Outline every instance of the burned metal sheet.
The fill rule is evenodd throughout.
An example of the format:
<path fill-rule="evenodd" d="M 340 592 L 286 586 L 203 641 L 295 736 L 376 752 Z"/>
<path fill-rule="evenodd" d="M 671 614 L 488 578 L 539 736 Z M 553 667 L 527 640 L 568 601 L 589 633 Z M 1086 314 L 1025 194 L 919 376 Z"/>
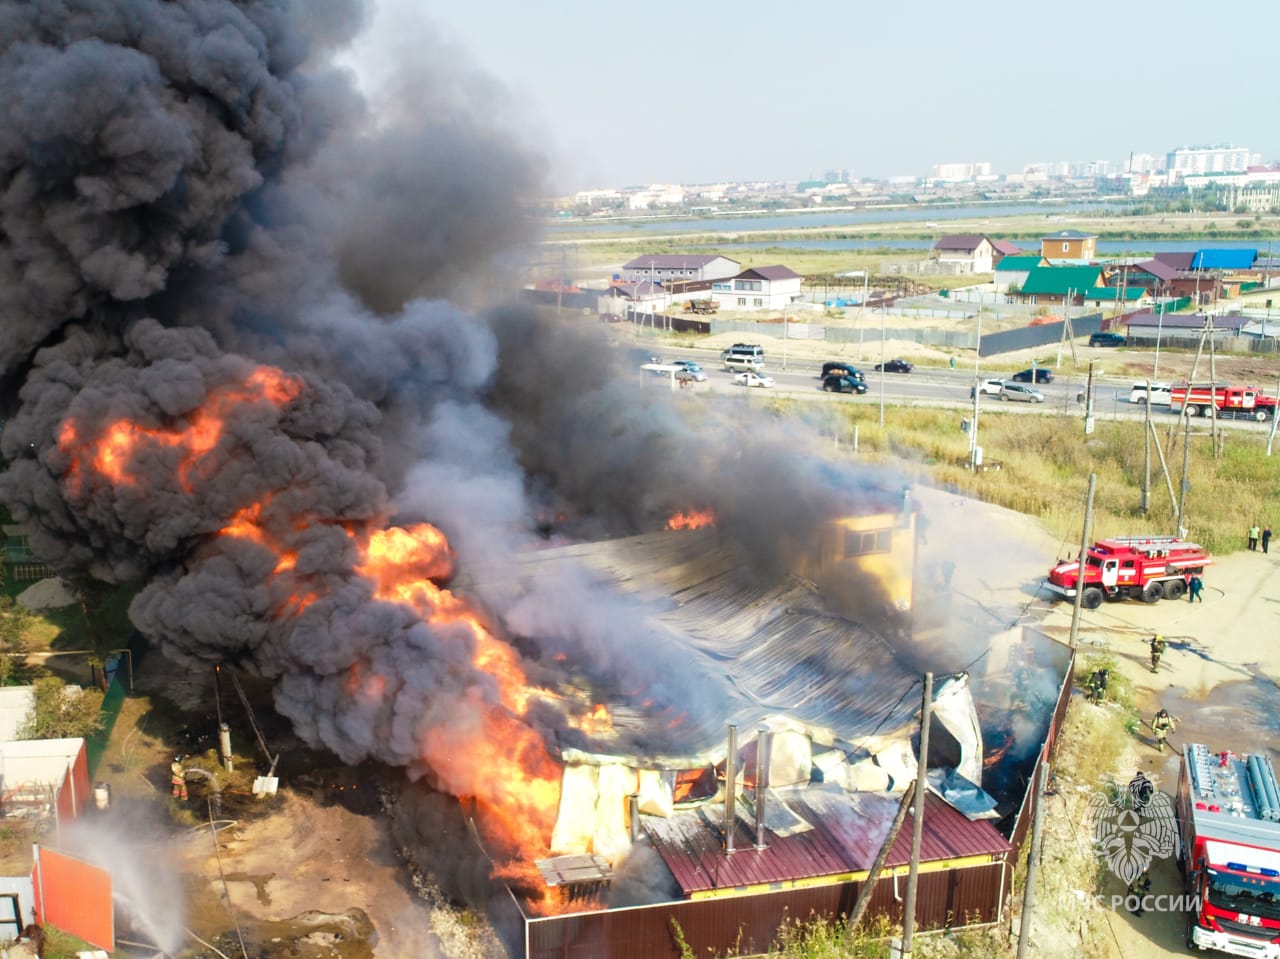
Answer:
<path fill-rule="evenodd" d="M 798 728 L 820 744 L 845 743 L 876 752 L 876 742 L 899 738 L 918 708 L 917 696 L 909 695 L 918 678 L 899 663 L 890 645 L 872 629 L 826 611 L 812 585 L 795 576 L 773 584 L 754 584 L 739 572 L 740 559 L 721 547 L 712 531 L 653 534 L 544 550 L 520 557 L 520 583 L 512 589 L 541 590 L 558 577 L 588 577 L 627 599 L 623 625 L 632 638 L 618 656 L 636 655 L 638 669 L 661 667 L 660 676 L 639 684 L 633 699 L 627 690 L 592 690 L 604 696 L 618 738 L 564 750 L 566 760 L 591 761 L 594 752 L 650 767 L 681 768 L 724 759 L 726 722 L 748 731 L 767 721 L 775 728 Z"/>

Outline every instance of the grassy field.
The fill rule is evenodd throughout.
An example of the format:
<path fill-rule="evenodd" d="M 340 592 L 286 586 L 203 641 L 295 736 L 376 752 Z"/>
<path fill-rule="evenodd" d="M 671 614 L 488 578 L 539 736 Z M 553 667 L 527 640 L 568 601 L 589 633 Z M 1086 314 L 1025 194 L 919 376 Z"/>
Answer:
<path fill-rule="evenodd" d="M 1000 462 L 1001 468 L 974 473 L 967 467 L 969 436 L 960 430 L 957 411 L 887 407 L 884 428 L 880 428 L 878 407 L 862 404 L 823 405 L 816 428 L 828 440 L 848 449 L 856 427 L 860 460 L 895 464 L 918 479 L 1036 517 L 1069 549 L 1080 542 L 1089 474 L 1097 475 L 1092 537 L 1175 532 L 1177 512 L 1153 445 L 1147 512 L 1141 510 L 1144 469 L 1143 422 L 1098 421 L 1093 435 L 1085 437 L 1081 419 L 985 411 L 980 420 L 980 437 L 985 463 Z M 1211 438 L 1192 434 L 1190 450 L 1191 478 L 1185 501 L 1185 522 L 1190 536 L 1214 552 L 1234 551 L 1243 547 L 1244 532 L 1251 524 L 1280 522 L 1280 459 L 1265 456 L 1265 436 L 1224 431 L 1220 456 L 1214 457 Z M 1182 434 L 1164 427 L 1158 432 L 1175 492 L 1181 487 Z M 778 398 L 771 406 L 779 418 L 797 415 L 800 404 Z"/>

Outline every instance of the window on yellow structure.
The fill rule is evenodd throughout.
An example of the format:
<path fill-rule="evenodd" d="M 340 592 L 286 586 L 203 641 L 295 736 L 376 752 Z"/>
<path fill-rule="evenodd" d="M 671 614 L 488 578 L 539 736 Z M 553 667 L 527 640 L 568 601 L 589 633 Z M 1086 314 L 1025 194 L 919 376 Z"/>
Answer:
<path fill-rule="evenodd" d="M 878 530 L 847 530 L 845 534 L 844 557 L 849 558 L 857 556 L 889 552 L 891 547 L 891 530 L 886 528 Z"/>

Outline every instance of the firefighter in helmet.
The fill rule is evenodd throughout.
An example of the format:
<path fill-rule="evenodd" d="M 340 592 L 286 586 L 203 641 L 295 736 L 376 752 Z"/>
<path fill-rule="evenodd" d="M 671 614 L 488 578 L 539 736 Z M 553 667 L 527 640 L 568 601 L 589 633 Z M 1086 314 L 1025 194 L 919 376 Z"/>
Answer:
<path fill-rule="evenodd" d="M 188 800 L 188 793 L 186 784 L 185 771 L 181 761 L 181 757 L 175 757 L 170 767 L 170 773 L 172 792 L 172 797 L 182 800 Z"/>
<path fill-rule="evenodd" d="M 1101 704 L 1105 699 L 1108 682 L 1108 669 L 1096 669 L 1090 676 L 1087 687 L 1087 695 L 1090 702 L 1096 705 Z"/>
<path fill-rule="evenodd" d="M 1165 652 L 1166 644 L 1164 638 L 1161 633 L 1155 633 L 1149 641 L 1151 662 L 1151 670 L 1153 673 L 1157 672 L 1161 656 Z"/>
<path fill-rule="evenodd" d="M 1167 736 L 1176 729 L 1176 724 L 1174 719 L 1165 708 L 1161 708 L 1151 722 L 1151 728 L 1154 733 L 1158 750 L 1163 752 Z"/>

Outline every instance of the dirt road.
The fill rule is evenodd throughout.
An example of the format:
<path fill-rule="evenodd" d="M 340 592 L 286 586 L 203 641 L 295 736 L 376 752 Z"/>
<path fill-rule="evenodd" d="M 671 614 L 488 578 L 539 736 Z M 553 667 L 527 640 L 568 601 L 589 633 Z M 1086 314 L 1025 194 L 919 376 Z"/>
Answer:
<path fill-rule="evenodd" d="M 1144 719 L 1149 720 L 1162 705 L 1180 720 L 1171 745 L 1199 742 L 1216 749 L 1269 753 L 1280 761 L 1280 642 L 1280 555 L 1245 551 L 1218 557 L 1206 573 L 1204 603 L 1165 601 L 1152 605 L 1128 601 L 1084 611 L 1080 639 L 1085 648 L 1108 648 L 1133 684 Z M 1139 917 L 1120 909 L 1106 916 L 1113 937 L 1109 954 L 1118 957 L 1185 956 L 1184 936 L 1185 914 L 1151 911 Z M 1138 731 L 1131 754 L 1135 765 L 1116 771 L 1116 779 L 1127 780 L 1138 767 L 1170 795 L 1177 789 L 1178 750 L 1157 751 L 1147 725 Z M 1153 895 L 1182 893 L 1181 877 L 1171 859 L 1156 861 L 1151 872 Z M 1069 631 L 1071 608 L 1066 602 L 1053 605 L 1042 620 L 1046 630 L 1064 635 Z M 1157 673 L 1151 673 L 1148 638 L 1158 630 L 1169 643 Z M 1123 894 L 1122 882 L 1112 877 L 1104 893 Z M 1094 708 L 1077 701 L 1072 708 Z"/>

